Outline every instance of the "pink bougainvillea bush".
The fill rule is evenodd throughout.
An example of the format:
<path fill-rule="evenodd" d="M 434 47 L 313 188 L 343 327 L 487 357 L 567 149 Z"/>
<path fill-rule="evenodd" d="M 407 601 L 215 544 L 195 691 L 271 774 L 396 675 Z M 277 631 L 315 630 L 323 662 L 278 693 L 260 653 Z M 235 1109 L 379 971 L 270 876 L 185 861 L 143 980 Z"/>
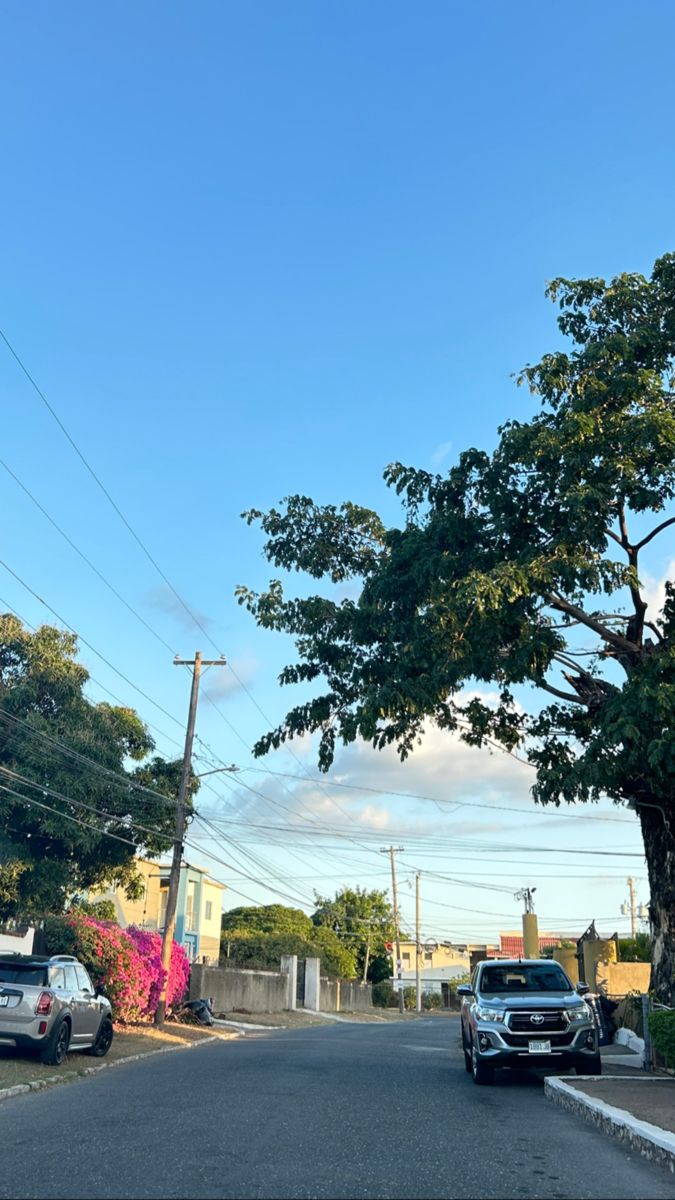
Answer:
<path fill-rule="evenodd" d="M 49 953 L 72 953 L 85 965 L 95 985 L 100 985 L 112 1003 L 114 1019 L 122 1024 L 142 1020 L 154 1015 L 164 974 L 161 962 L 161 935 L 134 928 L 125 931 L 113 922 L 101 921 L 73 910 L 64 916 L 48 918 L 44 925 Z M 167 999 L 169 1004 L 177 1003 L 185 996 L 189 979 L 189 962 L 183 948 L 174 942 L 173 946 Z"/>
<path fill-rule="evenodd" d="M 148 1005 L 149 1014 L 155 1013 L 165 973 L 161 963 L 162 951 L 162 936 L 158 933 L 141 929 L 135 926 L 129 926 L 125 932 L 141 955 L 152 974 L 152 980 Z M 184 999 L 188 989 L 190 974 L 190 963 L 184 948 L 174 940 L 172 950 L 166 1000 L 169 1007 L 178 1004 Z"/>

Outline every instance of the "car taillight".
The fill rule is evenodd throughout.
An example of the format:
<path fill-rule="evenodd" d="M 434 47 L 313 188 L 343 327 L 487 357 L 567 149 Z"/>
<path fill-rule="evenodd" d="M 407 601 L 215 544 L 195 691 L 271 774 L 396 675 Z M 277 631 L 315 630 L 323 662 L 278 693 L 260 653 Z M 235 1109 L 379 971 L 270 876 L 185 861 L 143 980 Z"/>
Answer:
<path fill-rule="evenodd" d="M 54 1000 L 53 994 L 46 991 L 40 993 L 38 998 L 35 1011 L 37 1015 L 47 1015 L 51 1012 Z"/>

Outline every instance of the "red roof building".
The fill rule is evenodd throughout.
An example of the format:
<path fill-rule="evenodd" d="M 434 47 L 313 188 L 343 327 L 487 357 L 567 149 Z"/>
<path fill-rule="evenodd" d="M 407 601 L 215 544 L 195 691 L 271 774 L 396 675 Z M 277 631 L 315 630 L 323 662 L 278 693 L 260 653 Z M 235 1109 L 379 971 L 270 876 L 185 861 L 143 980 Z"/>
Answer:
<path fill-rule="evenodd" d="M 500 943 L 499 956 L 507 958 L 524 958 L 524 945 L 522 933 L 509 931 L 500 933 L 499 937 Z M 540 951 L 546 947 L 555 946 L 564 938 L 562 934 L 550 933 L 540 933 L 539 938 Z"/>

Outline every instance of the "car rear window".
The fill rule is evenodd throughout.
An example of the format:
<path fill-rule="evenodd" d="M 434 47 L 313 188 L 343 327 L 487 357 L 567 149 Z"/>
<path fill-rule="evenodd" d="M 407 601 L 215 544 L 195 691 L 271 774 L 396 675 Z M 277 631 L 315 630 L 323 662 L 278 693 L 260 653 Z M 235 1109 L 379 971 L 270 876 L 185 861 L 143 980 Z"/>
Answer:
<path fill-rule="evenodd" d="M 46 968 L 32 965 L 26 965 L 8 964 L 0 962 L 0 983 L 18 983 L 27 986 L 46 986 Z"/>
<path fill-rule="evenodd" d="M 506 993 L 570 991 L 571 985 L 566 975 L 555 963 L 550 965 L 513 967 L 492 967 L 484 968 L 480 980 L 479 989 L 482 994 L 501 994 Z"/>

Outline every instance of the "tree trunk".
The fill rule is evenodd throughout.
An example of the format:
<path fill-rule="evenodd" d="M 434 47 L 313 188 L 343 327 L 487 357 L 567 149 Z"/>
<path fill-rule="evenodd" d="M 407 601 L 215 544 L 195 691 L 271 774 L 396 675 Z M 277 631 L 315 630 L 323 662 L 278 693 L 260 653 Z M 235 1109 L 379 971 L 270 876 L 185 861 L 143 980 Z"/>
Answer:
<path fill-rule="evenodd" d="M 670 812 L 660 804 L 648 808 L 643 801 L 638 808 L 644 842 L 650 888 L 650 918 L 652 942 L 652 964 L 651 987 L 659 1001 L 670 1006 L 675 1006 L 675 838 L 671 832 L 672 824 Z"/>

